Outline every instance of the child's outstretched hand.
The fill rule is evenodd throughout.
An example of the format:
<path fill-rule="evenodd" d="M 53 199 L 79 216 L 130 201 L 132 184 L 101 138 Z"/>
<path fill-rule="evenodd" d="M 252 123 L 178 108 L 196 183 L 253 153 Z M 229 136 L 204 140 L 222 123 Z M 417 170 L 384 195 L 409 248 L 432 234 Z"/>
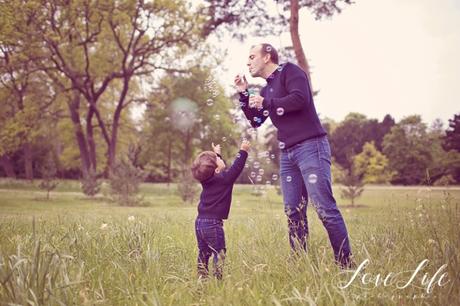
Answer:
<path fill-rule="evenodd" d="M 214 143 L 212 143 L 212 147 L 214 152 L 217 154 L 221 154 L 221 148 L 220 144 L 214 145 Z"/>
<path fill-rule="evenodd" d="M 243 141 L 242 141 L 240 149 L 245 151 L 249 151 L 250 147 L 250 143 L 247 139 L 243 139 Z"/>

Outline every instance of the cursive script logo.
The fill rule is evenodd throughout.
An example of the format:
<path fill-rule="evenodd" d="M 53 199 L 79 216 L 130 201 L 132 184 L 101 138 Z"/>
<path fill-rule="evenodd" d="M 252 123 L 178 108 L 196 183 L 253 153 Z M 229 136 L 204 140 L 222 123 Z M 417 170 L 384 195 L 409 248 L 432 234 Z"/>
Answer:
<path fill-rule="evenodd" d="M 363 273 L 364 268 L 369 265 L 370 259 L 365 259 L 358 267 L 355 271 L 343 271 L 338 275 L 351 274 L 351 276 L 346 282 L 339 282 L 338 287 L 341 289 L 345 289 L 353 284 L 368 289 L 369 287 L 374 288 L 382 286 L 387 287 L 393 286 L 394 287 L 401 290 L 411 285 L 423 289 L 426 293 L 430 294 L 433 290 L 435 286 L 441 287 L 445 285 L 450 281 L 448 278 L 448 273 L 446 272 L 447 264 L 442 265 L 432 276 L 422 270 L 428 265 L 429 260 L 425 259 L 419 263 L 415 270 L 398 272 L 390 272 L 385 275 L 379 273 L 375 275 L 368 273 Z"/>

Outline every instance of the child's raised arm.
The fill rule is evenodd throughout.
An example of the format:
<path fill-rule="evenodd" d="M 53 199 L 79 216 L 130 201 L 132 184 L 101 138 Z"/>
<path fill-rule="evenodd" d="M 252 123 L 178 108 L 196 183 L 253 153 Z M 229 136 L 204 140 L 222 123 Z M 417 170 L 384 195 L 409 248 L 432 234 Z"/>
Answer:
<path fill-rule="evenodd" d="M 235 160 L 232 165 L 228 170 L 224 172 L 224 176 L 229 183 L 234 183 L 244 168 L 245 163 L 248 156 L 248 151 L 250 148 L 250 144 L 248 140 L 244 139 L 240 147 L 240 151 L 239 151 Z"/>

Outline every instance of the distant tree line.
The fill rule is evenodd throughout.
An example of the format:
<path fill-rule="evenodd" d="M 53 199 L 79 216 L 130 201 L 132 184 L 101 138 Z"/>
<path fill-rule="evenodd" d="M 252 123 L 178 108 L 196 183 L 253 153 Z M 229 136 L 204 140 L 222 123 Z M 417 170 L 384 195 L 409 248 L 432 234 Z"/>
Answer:
<path fill-rule="evenodd" d="M 269 23 L 272 31 L 290 31 L 294 46 L 279 51 L 284 59 L 296 60 L 308 74 L 309 66 L 298 37 L 298 12 L 301 7 L 308 8 L 317 18 L 332 17 L 352 1 L 285 1 L 277 16 L 269 16 L 260 1 L 206 1 L 195 7 L 184 1 L 74 1 L 72 5 L 56 0 L 7 0 L 0 3 L 0 151 L 0 176 L 23 179 L 48 178 L 51 171 L 59 178 L 80 179 L 90 182 L 84 188 L 94 193 L 98 188 L 94 182 L 99 178 L 107 178 L 123 159 L 143 171 L 142 178 L 150 182 L 185 182 L 188 166 L 197 152 L 209 149 L 211 142 L 222 143 L 224 157 L 230 162 L 242 137 L 251 138 L 253 150 L 245 170 L 238 182 L 259 185 L 278 183 L 279 151 L 275 130 L 269 128 L 264 134 L 251 128 L 242 114 L 236 96 L 228 97 L 215 77 L 222 57 L 219 49 L 207 43 L 206 38 L 214 32 L 222 34 L 224 28 L 235 36 L 253 34 L 239 32 L 242 23 L 259 30 Z M 323 117 L 323 123 L 328 131 L 332 149 L 334 177 L 337 182 L 352 176 L 369 183 L 414 184 L 456 184 L 460 182 L 459 133 L 459 114 L 455 114 L 446 128 L 439 119 L 429 126 L 417 115 L 406 117 L 397 123 L 389 114 L 380 121 L 352 112 L 341 123 Z"/>

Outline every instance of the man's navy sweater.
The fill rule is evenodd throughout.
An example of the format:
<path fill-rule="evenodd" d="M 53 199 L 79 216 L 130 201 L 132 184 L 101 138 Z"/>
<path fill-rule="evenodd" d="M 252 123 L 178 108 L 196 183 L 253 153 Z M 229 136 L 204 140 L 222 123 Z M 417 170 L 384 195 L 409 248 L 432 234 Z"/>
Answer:
<path fill-rule="evenodd" d="M 244 168 L 248 153 L 241 149 L 238 153 L 236 158 L 231 167 L 219 173 L 216 173 L 206 180 L 201 182 L 202 190 L 198 207 L 198 218 L 228 219 L 232 197 L 232 191 L 234 183 Z"/>
<path fill-rule="evenodd" d="M 326 135 L 326 131 L 322 127 L 314 105 L 312 95 L 307 77 L 304 71 L 296 65 L 288 62 L 278 67 L 267 79 L 267 85 L 262 88 L 260 95 L 264 98 L 263 105 L 263 109 L 250 108 L 248 104 L 249 99 L 249 95 L 247 91 L 240 94 L 240 103 L 243 111 L 253 127 L 258 127 L 265 121 L 268 115 L 278 131 L 278 140 L 285 144 L 279 148 L 288 148 L 305 140 Z"/>

